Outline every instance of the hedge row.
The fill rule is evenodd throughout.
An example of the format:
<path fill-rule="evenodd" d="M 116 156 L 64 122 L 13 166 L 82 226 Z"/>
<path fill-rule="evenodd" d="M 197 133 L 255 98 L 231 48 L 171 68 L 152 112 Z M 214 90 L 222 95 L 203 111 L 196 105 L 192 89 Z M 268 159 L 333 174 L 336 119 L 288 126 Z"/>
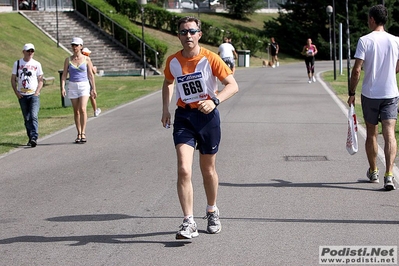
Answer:
<path fill-rule="evenodd" d="M 140 56 L 142 55 L 141 42 L 142 31 L 141 26 L 137 25 L 134 20 L 131 20 L 124 14 L 119 13 L 112 5 L 102 0 L 87 0 L 85 1 L 76 1 L 75 9 L 82 14 L 87 14 L 88 18 L 92 22 L 111 35 L 117 40 L 128 47 L 131 50 Z M 162 66 L 165 60 L 168 47 L 165 43 L 149 35 L 145 35 L 145 43 L 157 52 L 158 56 L 150 49 L 146 48 L 146 62 L 155 66 L 156 62 L 158 68 Z M 137 37 L 127 36 L 125 31 L 122 29 L 126 29 L 128 32 Z M 99 11 L 103 14 L 101 15 L 98 11 Z M 136 10 L 135 14 L 138 14 Z"/>
<path fill-rule="evenodd" d="M 244 32 L 238 30 L 234 28 L 228 28 L 223 31 L 217 28 L 214 28 L 211 22 L 201 19 L 203 35 L 202 36 L 201 41 L 214 46 L 219 46 L 222 41 L 222 37 L 227 35 L 234 40 L 234 44 L 238 49 L 251 50 L 251 53 L 254 54 L 265 46 L 266 40 L 252 33 Z M 185 15 L 170 12 L 162 8 L 152 4 L 148 4 L 144 6 L 145 25 L 166 31 L 172 34 L 177 34 L 177 21 Z M 115 7 L 118 13 L 128 16 L 133 21 L 138 21 L 141 17 L 141 6 L 134 0 L 107 0 L 111 5 Z"/>
<path fill-rule="evenodd" d="M 87 2 L 94 6 L 102 12 L 136 36 L 141 36 L 141 23 L 142 7 L 138 4 L 136 0 L 107 0 L 107 2 L 100 0 L 87 0 Z M 250 50 L 253 55 L 265 46 L 266 40 L 252 33 L 242 32 L 234 28 L 224 29 L 214 28 L 210 22 L 201 19 L 202 25 L 202 36 L 201 41 L 210 45 L 217 46 L 222 42 L 222 37 L 227 36 L 233 38 L 234 46 L 239 49 Z M 183 14 L 173 13 L 155 5 L 151 4 L 143 5 L 144 23 L 146 26 L 151 27 L 168 32 L 174 35 L 177 33 L 177 21 L 185 15 Z M 146 35 L 145 38 L 146 43 L 158 52 L 158 67 L 162 66 L 166 58 L 167 46 L 159 40 L 155 39 L 150 36 Z M 146 55 L 149 63 L 154 64 L 156 55 L 147 50 Z M 139 42 L 131 40 L 134 45 L 133 51 L 141 56 L 141 50 Z M 126 38 L 121 32 L 119 36 L 115 36 L 120 42 L 124 43 Z M 98 20 L 93 22 L 98 23 Z"/>

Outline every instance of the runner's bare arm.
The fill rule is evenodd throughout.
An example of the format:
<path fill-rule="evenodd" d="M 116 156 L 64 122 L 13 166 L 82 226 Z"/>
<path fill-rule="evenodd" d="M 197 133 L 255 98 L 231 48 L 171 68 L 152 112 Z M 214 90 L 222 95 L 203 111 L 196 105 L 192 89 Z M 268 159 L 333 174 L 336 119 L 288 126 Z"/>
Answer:
<path fill-rule="evenodd" d="M 224 86 L 224 88 L 218 93 L 217 97 L 221 103 L 226 100 L 228 99 L 238 92 L 239 88 L 237 83 L 233 75 L 232 74 L 228 76 L 223 80 L 221 81 Z"/>
<path fill-rule="evenodd" d="M 165 79 L 163 84 L 162 91 L 162 100 L 163 108 L 161 121 L 164 128 L 171 124 L 171 116 L 169 110 L 169 105 L 171 101 L 173 93 L 174 87 L 174 80 L 169 80 Z"/>
<path fill-rule="evenodd" d="M 361 69 L 363 62 L 363 60 L 359 59 L 355 59 L 355 63 L 351 73 L 350 83 L 350 87 L 348 93 L 349 93 L 349 97 L 347 102 L 349 106 L 355 102 L 355 95 L 357 86 L 359 82 L 361 73 Z"/>

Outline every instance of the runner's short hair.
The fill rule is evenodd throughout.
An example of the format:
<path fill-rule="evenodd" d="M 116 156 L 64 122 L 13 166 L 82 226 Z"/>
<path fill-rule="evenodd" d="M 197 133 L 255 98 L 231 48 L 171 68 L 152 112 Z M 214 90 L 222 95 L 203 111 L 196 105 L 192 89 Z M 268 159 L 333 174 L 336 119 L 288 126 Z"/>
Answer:
<path fill-rule="evenodd" d="M 374 19 L 377 25 L 385 25 L 388 19 L 388 12 L 385 6 L 384 6 L 380 4 L 378 5 L 376 5 L 370 8 L 369 13 L 369 17 L 375 18 Z"/>
<path fill-rule="evenodd" d="M 188 16 L 184 17 L 178 20 L 177 27 L 178 25 L 178 30 L 180 29 L 180 25 L 183 24 L 190 22 L 195 22 L 199 30 L 201 30 L 201 21 L 198 19 L 194 17 L 193 17 Z"/>

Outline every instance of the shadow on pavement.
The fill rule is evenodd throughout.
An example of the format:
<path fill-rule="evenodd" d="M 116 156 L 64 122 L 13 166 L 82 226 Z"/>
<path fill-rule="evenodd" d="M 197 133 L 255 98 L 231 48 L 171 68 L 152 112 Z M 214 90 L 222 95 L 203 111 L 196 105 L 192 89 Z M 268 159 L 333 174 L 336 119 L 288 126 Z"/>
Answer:
<path fill-rule="evenodd" d="M 162 232 L 139 234 L 115 235 L 94 235 L 72 236 L 49 237 L 29 235 L 10 238 L 0 240 L 0 245 L 4 244 L 23 243 L 41 243 L 64 242 L 74 242 L 68 245 L 71 246 L 79 246 L 86 245 L 90 243 L 117 244 L 148 244 L 146 243 L 162 244 L 166 247 L 181 247 L 191 243 L 191 241 L 183 241 L 179 240 L 175 241 L 161 241 L 131 240 L 140 237 L 150 237 L 164 235 L 168 235 L 175 236 L 176 231 L 172 232 Z"/>
<path fill-rule="evenodd" d="M 374 188 L 367 189 L 369 188 L 354 187 L 346 186 L 344 185 L 349 185 L 365 183 L 370 183 L 365 180 L 359 180 L 355 182 L 337 182 L 335 183 L 331 182 L 302 183 L 293 183 L 293 182 L 280 179 L 271 179 L 272 181 L 276 181 L 276 183 L 229 183 L 223 182 L 218 184 L 221 186 L 232 187 L 308 187 L 312 188 L 316 187 L 323 188 L 335 188 L 342 189 L 357 190 L 372 191 L 376 191 L 387 192 L 383 188 L 373 189 Z"/>

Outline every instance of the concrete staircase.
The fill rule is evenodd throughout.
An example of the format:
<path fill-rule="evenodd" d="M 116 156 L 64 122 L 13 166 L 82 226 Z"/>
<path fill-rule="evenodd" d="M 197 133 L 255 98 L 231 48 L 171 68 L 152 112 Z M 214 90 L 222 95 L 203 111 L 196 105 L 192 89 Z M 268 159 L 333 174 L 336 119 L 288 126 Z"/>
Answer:
<path fill-rule="evenodd" d="M 70 51 L 72 50 L 70 44 L 73 37 L 79 37 L 83 39 L 85 47 L 89 48 L 92 52 L 90 56 L 93 62 L 93 65 L 97 66 L 98 71 L 102 70 L 106 76 L 109 73 L 119 73 L 127 75 L 140 75 L 142 70 L 142 61 L 137 55 L 130 53 L 122 46 L 113 41 L 111 38 L 73 11 L 63 12 L 58 12 L 58 33 L 59 43 Z M 42 31 L 56 40 L 57 34 L 56 12 L 50 11 L 24 11 L 23 14 L 34 23 L 41 28 Z"/>

